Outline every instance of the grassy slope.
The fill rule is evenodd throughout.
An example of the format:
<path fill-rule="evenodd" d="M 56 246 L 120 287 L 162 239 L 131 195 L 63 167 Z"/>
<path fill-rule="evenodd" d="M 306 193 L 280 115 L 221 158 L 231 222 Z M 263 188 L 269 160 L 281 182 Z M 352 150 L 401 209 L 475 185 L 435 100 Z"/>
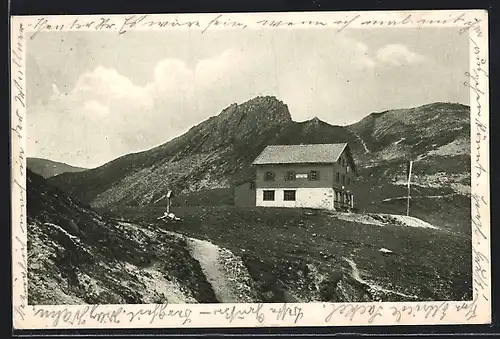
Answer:
<path fill-rule="evenodd" d="M 329 301 L 414 300 L 399 295 L 371 290 L 351 276 L 352 270 L 345 258 L 356 263 L 364 280 L 390 290 L 415 296 L 424 300 L 469 298 L 470 245 L 464 235 L 426 229 L 402 228 L 395 226 L 380 227 L 343 221 L 324 211 L 311 211 L 299 209 L 239 208 L 231 207 L 175 207 L 174 211 L 183 218 L 184 223 L 172 225 L 160 224 L 156 219 L 162 212 L 162 208 L 128 208 L 119 210 L 117 214 L 128 220 L 138 222 L 139 227 L 118 222 L 98 213 L 47 184 L 42 177 L 30 173 L 28 177 L 28 210 L 29 296 L 31 304 L 114 303 L 138 303 L 177 302 L 216 302 L 214 292 L 203 273 L 199 263 L 190 255 L 186 241 L 162 232 L 163 228 L 193 237 L 206 240 L 230 250 L 242 259 L 252 278 L 252 285 L 258 299 L 264 302 Z M 378 251 L 383 247 L 394 250 L 396 255 L 385 257 Z"/>
<path fill-rule="evenodd" d="M 232 188 L 220 188 L 218 189 L 206 190 L 202 190 L 195 192 L 188 193 L 177 196 L 173 199 L 173 206 L 211 206 L 230 205 L 234 205 L 234 194 Z M 156 206 L 161 207 L 165 206 L 166 202 L 163 200 L 155 204 Z"/>
<path fill-rule="evenodd" d="M 470 206 L 471 202 L 470 198 L 462 195 L 452 195 L 439 198 L 420 197 L 410 199 L 410 215 L 435 225 L 439 225 L 443 228 L 455 233 L 459 233 L 471 236 L 471 210 Z M 407 199 L 398 199 L 389 201 L 380 201 L 366 206 L 366 211 L 370 212 L 399 214 L 406 215 Z"/>
<path fill-rule="evenodd" d="M 361 224 L 340 220 L 325 211 L 316 211 L 311 216 L 303 209 L 238 208 L 228 206 L 224 207 L 177 207 L 174 212 L 183 218 L 183 223 L 170 225 L 160 224 L 154 219 L 163 212 L 161 208 L 123 208 L 115 212 L 123 217 L 145 225 L 155 225 L 197 238 L 209 240 L 217 245 L 226 247 L 242 257 L 254 279 L 265 289 L 282 290 L 293 290 L 300 295 L 300 290 L 309 288 L 295 284 L 299 276 L 308 273 L 307 263 L 319 269 L 318 274 L 326 276 L 326 286 L 321 287 L 323 294 L 335 286 L 342 275 L 351 270 L 344 258 L 350 258 L 356 263 L 365 280 L 372 281 L 385 288 L 431 300 L 460 300 L 471 296 L 470 273 L 471 269 L 470 238 L 463 234 L 440 230 L 391 226 L 384 227 Z M 384 256 L 379 252 L 379 248 L 390 248 L 396 255 Z M 397 295 L 384 295 L 384 300 L 401 300 Z M 338 295 L 321 296 L 328 300 L 338 299 Z"/>
<path fill-rule="evenodd" d="M 52 161 L 50 160 L 38 158 L 27 158 L 27 167 L 35 173 L 39 174 L 45 178 L 51 177 L 63 173 L 67 173 L 82 172 L 88 169 L 69 165 L 64 163 Z"/>

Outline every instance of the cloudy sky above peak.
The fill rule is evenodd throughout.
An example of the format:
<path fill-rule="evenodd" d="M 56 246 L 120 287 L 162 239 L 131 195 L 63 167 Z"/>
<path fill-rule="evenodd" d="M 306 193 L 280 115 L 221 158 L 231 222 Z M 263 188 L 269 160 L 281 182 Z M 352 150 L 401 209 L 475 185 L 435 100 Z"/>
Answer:
<path fill-rule="evenodd" d="M 236 30 L 197 32 L 166 31 L 158 32 L 131 32 L 118 37 L 115 33 L 77 32 L 40 33 L 27 43 L 28 156 L 40 157 L 84 167 L 96 167 L 124 154 L 144 150 L 163 143 L 183 133 L 196 124 L 218 113 L 232 103 L 241 103 L 259 95 L 274 95 L 287 104 L 294 120 L 301 121 L 317 117 L 331 124 L 342 125 L 353 123 L 372 112 L 390 109 L 411 107 L 437 101 L 468 103 L 469 92 L 463 84 L 468 65 L 468 37 L 454 29 L 348 29 L 340 33 L 324 28 L 320 29 L 292 29 L 268 31 L 250 30 L 244 31 Z"/>

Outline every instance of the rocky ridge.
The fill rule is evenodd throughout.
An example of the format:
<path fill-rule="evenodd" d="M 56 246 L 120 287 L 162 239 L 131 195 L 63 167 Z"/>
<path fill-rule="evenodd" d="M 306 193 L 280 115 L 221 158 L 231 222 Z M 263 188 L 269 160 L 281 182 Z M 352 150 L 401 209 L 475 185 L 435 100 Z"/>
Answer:
<path fill-rule="evenodd" d="M 88 169 L 80 167 L 73 166 L 63 163 L 40 158 L 29 157 L 27 160 L 27 168 L 28 168 L 35 173 L 47 178 L 63 173 L 67 173 L 80 172 Z"/>

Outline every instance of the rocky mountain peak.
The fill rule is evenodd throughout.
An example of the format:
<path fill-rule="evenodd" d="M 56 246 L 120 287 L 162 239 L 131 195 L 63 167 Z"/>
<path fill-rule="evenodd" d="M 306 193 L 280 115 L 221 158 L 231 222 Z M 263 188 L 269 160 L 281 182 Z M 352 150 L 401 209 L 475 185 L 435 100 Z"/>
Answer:
<path fill-rule="evenodd" d="M 237 146 L 252 147 L 252 142 L 256 142 L 255 137 L 266 133 L 271 130 L 280 129 L 292 122 L 292 118 L 287 105 L 275 97 L 271 96 L 258 96 L 250 100 L 240 104 L 232 104 L 223 110 L 213 121 L 211 128 L 211 138 L 217 138 L 220 142 L 215 143 L 220 144 L 223 140 Z"/>
<path fill-rule="evenodd" d="M 285 124 L 292 121 L 291 115 L 288 109 L 288 106 L 274 96 L 257 96 L 250 100 L 240 104 L 233 103 L 227 107 L 220 113 L 218 117 L 224 120 L 225 123 L 237 122 L 235 124 L 241 124 L 245 120 L 254 120 L 276 124 L 277 123 L 281 123 Z"/>

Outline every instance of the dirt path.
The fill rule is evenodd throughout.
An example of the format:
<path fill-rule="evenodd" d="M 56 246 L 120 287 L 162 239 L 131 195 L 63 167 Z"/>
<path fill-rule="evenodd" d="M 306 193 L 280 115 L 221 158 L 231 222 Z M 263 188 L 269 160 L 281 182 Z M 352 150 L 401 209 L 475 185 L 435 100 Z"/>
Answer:
<path fill-rule="evenodd" d="M 212 286 L 212 288 L 219 302 L 228 303 L 246 303 L 258 301 L 253 286 L 252 280 L 241 258 L 233 254 L 230 250 L 217 246 L 210 242 L 193 238 L 187 238 L 188 244 L 192 257 L 198 261 L 207 280 Z"/>
<path fill-rule="evenodd" d="M 176 232 L 160 229 L 157 231 L 179 238 L 185 239 L 191 256 L 198 261 L 207 280 L 211 284 L 213 292 L 219 302 L 228 303 L 246 303 L 258 301 L 256 295 L 252 280 L 246 267 L 241 258 L 225 248 L 220 247 L 208 241 L 192 238 Z M 193 302 L 192 298 L 183 294 L 179 286 L 169 282 L 165 282 L 154 267 L 150 267 L 146 272 L 150 279 L 141 279 L 158 292 L 162 294 L 166 297 L 180 303 Z M 147 234 L 152 231 L 144 229 L 137 225 L 126 222 L 120 222 L 121 226 L 133 229 L 137 231 L 141 231 Z M 179 298 L 175 299 L 175 294 L 179 294 Z"/>
<path fill-rule="evenodd" d="M 205 275 L 208 281 L 211 284 L 218 301 L 227 303 L 238 302 L 238 297 L 232 290 L 229 285 L 226 277 L 225 270 L 220 260 L 219 247 L 207 241 L 197 240 L 191 238 L 187 241 L 191 250 L 191 254 L 194 259 L 198 260 Z"/>
<path fill-rule="evenodd" d="M 359 140 L 363 147 L 365 151 L 365 153 L 370 153 L 370 152 L 365 142 L 357 133 L 353 132 L 352 132 L 355 137 Z"/>

